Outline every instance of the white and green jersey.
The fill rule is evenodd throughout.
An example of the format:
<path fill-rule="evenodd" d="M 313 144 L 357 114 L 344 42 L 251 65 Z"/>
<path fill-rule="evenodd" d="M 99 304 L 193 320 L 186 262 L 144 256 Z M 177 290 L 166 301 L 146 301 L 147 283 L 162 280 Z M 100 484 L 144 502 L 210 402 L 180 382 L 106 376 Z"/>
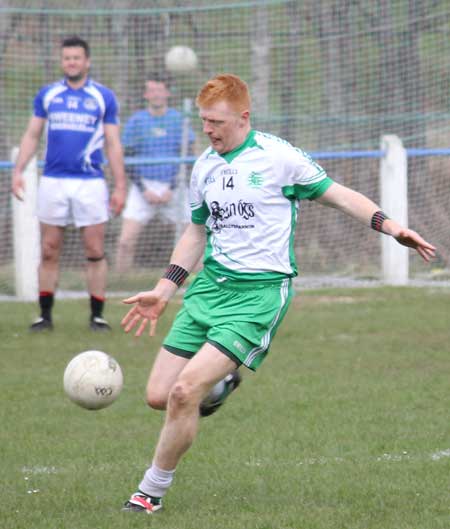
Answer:
<path fill-rule="evenodd" d="M 204 261 L 205 269 L 216 275 L 234 279 L 279 279 L 297 274 L 294 250 L 294 237 L 300 199 L 314 199 L 322 195 L 332 183 L 323 169 L 305 153 L 278 137 L 252 130 L 242 145 L 230 152 L 220 155 L 210 147 L 198 158 L 193 168 L 190 189 L 190 198 L 193 224 L 205 224 L 207 235 L 207 244 Z"/>

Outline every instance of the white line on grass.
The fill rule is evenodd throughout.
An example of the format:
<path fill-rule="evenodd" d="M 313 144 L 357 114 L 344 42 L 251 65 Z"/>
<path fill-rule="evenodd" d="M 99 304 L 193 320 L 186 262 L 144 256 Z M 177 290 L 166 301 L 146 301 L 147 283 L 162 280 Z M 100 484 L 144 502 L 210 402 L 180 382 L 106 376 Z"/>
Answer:
<path fill-rule="evenodd" d="M 284 464 L 297 466 L 322 465 L 334 463 L 344 463 L 350 460 L 342 457 L 329 458 L 321 456 L 316 458 L 309 458 L 293 462 L 291 461 L 282 462 L 275 460 L 265 460 L 255 459 L 245 462 L 245 465 L 251 467 L 261 467 Z M 413 455 L 405 451 L 399 454 L 385 453 L 380 456 L 375 457 L 373 460 L 377 462 L 396 462 L 422 460 L 438 461 L 446 458 L 450 458 L 450 447 L 430 454 L 420 455 Z M 55 474 L 61 471 L 54 466 L 38 466 L 25 466 L 21 468 L 22 473 L 26 475 L 24 479 L 29 480 L 29 475 L 48 474 Z M 102 470 L 107 471 L 108 470 L 105 465 L 104 468 L 97 468 L 96 471 Z M 28 493 L 37 492 L 39 490 L 34 489 Z"/>
<path fill-rule="evenodd" d="M 58 471 L 56 467 L 52 466 L 26 466 L 22 467 L 22 473 L 25 474 L 56 474 Z"/>
<path fill-rule="evenodd" d="M 438 461 L 445 458 L 450 458 L 450 448 L 423 455 L 414 455 L 410 454 L 406 451 L 396 454 L 385 453 L 380 456 L 375 457 L 373 460 L 377 462 L 396 462 L 420 460 L 426 459 L 424 460 Z M 316 458 L 309 458 L 297 461 L 288 461 L 281 463 L 282 464 L 298 466 L 319 465 L 323 465 L 333 463 L 344 463 L 353 459 L 339 457 L 329 458 L 321 456 Z M 280 465 L 280 461 L 274 460 L 263 460 L 255 459 L 246 462 L 245 465 L 252 467 L 261 467 L 268 466 L 273 464 Z"/>

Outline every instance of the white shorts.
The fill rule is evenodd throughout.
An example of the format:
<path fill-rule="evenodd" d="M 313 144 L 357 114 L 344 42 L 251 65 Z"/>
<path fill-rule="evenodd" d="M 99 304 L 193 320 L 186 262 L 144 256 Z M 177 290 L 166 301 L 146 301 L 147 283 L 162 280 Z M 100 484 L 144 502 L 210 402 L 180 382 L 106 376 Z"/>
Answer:
<path fill-rule="evenodd" d="M 171 200 L 164 204 L 150 204 L 136 186 L 132 183 L 127 199 L 125 208 L 123 212 L 123 218 L 134 220 L 139 223 L 146 224 L 157 215 L 164 218 L 168 221 L 176 224 L 189 222 L 191 215 L 187 190 L 181 189 L 181 185 L 173 190 L 173 194 Z M 144 179 L 143 182 L 146 188 L 161 195 L 171 186 L 168 183 Z"/>
<path fill-rule="evenodd" d="M 58 226 L 66 226 L 73 223 L 76 227 L 81 227 L 105 223 L 109 218 L 108 192 L 106 181 L 102 178 L 85 179 L 79 178 L 59 178 L 42 176 L 39 183 L 37 202 L 37 216 L 42 223 Z"/>

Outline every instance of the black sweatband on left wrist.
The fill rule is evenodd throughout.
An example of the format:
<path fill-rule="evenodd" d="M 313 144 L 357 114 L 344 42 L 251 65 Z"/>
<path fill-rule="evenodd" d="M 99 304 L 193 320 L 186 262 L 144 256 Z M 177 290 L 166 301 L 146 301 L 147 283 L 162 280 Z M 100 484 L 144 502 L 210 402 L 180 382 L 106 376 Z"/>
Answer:
<path fill-rule="evenodd" d="M 189 272 L 180 266 L 174 264 L 170 264 L 166 270 L 165 275 L 164 273 L 163 278 L 167 279 L 175 283 L 179 287 L 182 285 L 189 274 Z"/>
<path fill-rule="evenodd" d="M 371 221 L 371 228 L 375 230 L 375 231 L 382 232 L 382 228 L 383 222 L 389 218 L 383 211 L 379 210 L 373 214 Z"/>

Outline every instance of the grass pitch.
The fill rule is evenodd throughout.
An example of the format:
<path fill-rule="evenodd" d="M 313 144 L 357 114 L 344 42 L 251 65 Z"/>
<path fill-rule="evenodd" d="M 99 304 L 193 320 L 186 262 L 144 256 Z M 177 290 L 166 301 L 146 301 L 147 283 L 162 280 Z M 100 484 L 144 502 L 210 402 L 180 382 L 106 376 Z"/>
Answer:
<path fill-rule="evenodd" d="M 244 383 L 217 414 L 202 421 L 198 440 L 179 466 L 173 487 L 165 498 L 165 509 L 153 517 L 119 512 L 123 501 L 133 492 L 150 460 L 163 415 L 146 407 L 143 396 L 146 380 L 153 358 L 180 302 L 172 304 L 160 324 L 157 339 L 136 339 L 121 332 L 119 322 L 126 310 L 117 299 L 109 302 L 105 316 L 115 325 L 112 335 L 92 334 L 87 328 L 87 301 L 56 301 L 54 333 L 30 336 L 26 328 L 35 314 L 35 304 L 2 303 L 0 372 L 1 394 L 0 418 L 1 484 L 0 525 L 1 529 L 120 529 L 152 527 L 176 529 L 437 529 L 450 527 L 450 294 L 448 290 L 382 288 L 307 292 L 297 295 L 267 359 L 256 375 L 244 370 Z M 94 412 L 81 409 L 64 397 L 61 378 L 66 365 L 75 354 L 87 349 L 102 349 L 120 361 L 126 379 L 122 395 L 110 408 Z"/>

